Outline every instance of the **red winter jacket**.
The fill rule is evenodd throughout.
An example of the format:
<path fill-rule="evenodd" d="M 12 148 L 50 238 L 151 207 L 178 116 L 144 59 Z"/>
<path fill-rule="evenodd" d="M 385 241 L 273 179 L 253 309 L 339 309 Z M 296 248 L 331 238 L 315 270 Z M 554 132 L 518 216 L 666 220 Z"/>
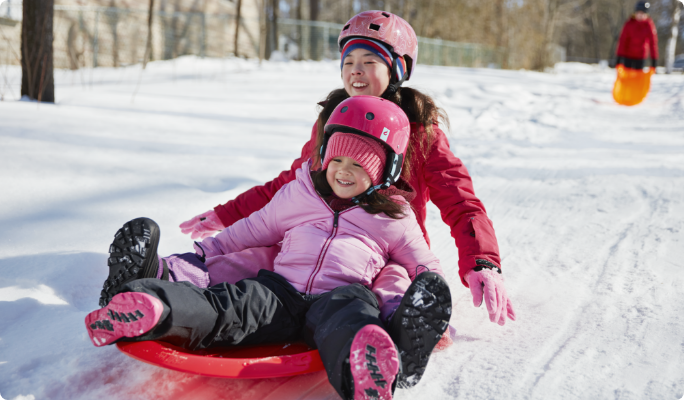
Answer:
<path fill-rule="evenodd" d="M 492 222 L 488 219 L 484 205 L 475 195 L 471 179 L 465 166 L 450 150 L 447 138 L 438 126 L 433 125 L 434 141 L 431 147 L 426 161 L 414 161 L 409 182 L 416 191 L 417 195 L 411 204 L 415 211 L 418 223 L 428 244 L 430 243 L 425 226 L 427 202 L 431 200 L 440 210 L 443 221 L 451 227 L 451 235 L 455 239 L 459 254 L 459 274 L 464 285 L 469 287 L 463 276 L 477 266 L 476 261 L 481 259 L 480 264 L 490 262 L 500 267 L 500 256 Z M 278 177 L 262 186 L 256 186 L 223 205 L 219 205 L 214 208 L 222 223 L 227 227 L 257 211 L 266 205 L 283 185 L 295 179 L 295 172 L 312 154 L 316 141 L 317 132 L 315 124 L 310 139 L 302 149 L 301 156 L 293 162 L 291 169 L 281 172 Z M 411 123 L 411 130 L 423 129 L 416 124 Z M 412 141 L 416 135 L 411 134 Z"/>
<path fill-rule="evenodd" d="M 633 59 L 646 59 L 648 58 L 658 60 L 658 48 L 657 33 L 653 21 L 649 18 L 643 21 L 637 21 L 633 16 L 624 24 L 617 49 L 617 56 Z"/>

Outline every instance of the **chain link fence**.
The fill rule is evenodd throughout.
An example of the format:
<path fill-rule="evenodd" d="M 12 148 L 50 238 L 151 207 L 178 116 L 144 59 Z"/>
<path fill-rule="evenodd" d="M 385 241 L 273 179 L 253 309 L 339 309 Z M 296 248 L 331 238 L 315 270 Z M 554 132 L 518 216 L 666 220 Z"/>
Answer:
<path fill-rule="evenodd" d="M 339 59 L 340 55 L 337 43 L 337 38 L 344 25 L 317 21 L 305 21 L 289 19 L 279 19 L 278 24 L 279 39 L 278 49 L 287 59 L 309 59 L 313 60 L 330 59 Z M 500 49 L 480 45 L 419 37 L 418 64 L 471 67 L 495 67 L 500 68 L 504 63 L 504 52 Z"/>
<path fill-rule="evenodd" d="M 148 31 L 148 10 L 74 6 L 55 6 L 53 54 L 55 68 L 76 69 L 87 67 L 117 67 L 140 63 L 144 57 Z M 154 12 L 150 60 L 172 59 L 184 55 L 196 55 L 202 57 L 223 57 L 236 55 L 234 38 L 236 19 L 234 15 L 179 12 L 170 13 Z M 278 57 L 296 60 L 338 59 L 340 55 L 337 45 L 337 37 L 343 25 L 324 22 L 287 19 L 278 19 L 277 24 L 277 43 L 269 45 L 269 49 L 278 49 Z M 500 67 L 505 64 L 502 50 L 475 44 L 460 43 L 436 39 L 419 38 L 419 64 L 473 67 Z M 4 2 L 0 8 L 0 64 L 20 65 L 21 28 L 21 5 Z M 258 19 L 241 19 L 238 49 L 239 56 L 251 58 L 260 56 L 260 27 Z"/>

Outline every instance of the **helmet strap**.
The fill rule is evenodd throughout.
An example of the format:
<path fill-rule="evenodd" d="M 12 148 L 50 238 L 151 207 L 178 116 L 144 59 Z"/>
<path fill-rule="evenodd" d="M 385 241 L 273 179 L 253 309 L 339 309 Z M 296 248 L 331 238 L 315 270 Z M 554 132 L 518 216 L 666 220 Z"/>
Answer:
<path fill-rule="evenodd" d="M 401 173 L 403 161 L 403 155 L 394 153 L 389 153 L 387 159 L 384 174 L 383 176 L 385 181 L 378 185 L 372 186 L 364 192 L 350 199 L 358 205 L 361 201 L 379 189 L 387 189 L 394 183 L 398 181 Z"/>
<path fill-rule="evenodd" d="M 379 185 L 371 186 L 370 185 L 369 189 L 362 193 L 358 195 L 353 197 L 350 199 L 354 204 L 359 205 L 362 200 L 369 196 L 374 192 L 380 189 L 384 189 L 389 187 L 390 185 L 389 180 Z"/>
<path fill-rule="evenodd" d="M 391 84 L 391 82 L 394 78 L 391 79 L 389 85 L 380 97 L 389 100 L 396 93 L 399 88 L 408 77 L 408 71 L 405 71 L 401 79 Z M 398 56 L 393 53 L 393 58 L 391 76 L 394 77 L 394 73 L 397 69 Z"/>
<path fill-rule="evenodd" d="M 383 177 L 390 185 L 398 181 L 401 174 L 403 162 L 403 154 L 397 154 L 393 152 L 388 153 Z"/>

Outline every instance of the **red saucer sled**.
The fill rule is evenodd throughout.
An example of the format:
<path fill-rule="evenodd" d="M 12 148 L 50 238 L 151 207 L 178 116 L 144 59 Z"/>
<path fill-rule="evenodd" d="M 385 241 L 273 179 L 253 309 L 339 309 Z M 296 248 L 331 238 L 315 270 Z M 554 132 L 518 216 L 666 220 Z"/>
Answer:
<path fill-rule="evenodd" d="M 249 379 L 256 379 L 286 377 L 320 371 L 324 367 L 317 350 L 312 350 L 305 344 L 301 342 L 259 345 L 255 346 L 241 346 L 191 351 L 159 341 L 144 341 L 142 342 L 120 342 L 116 344 L 120 351 L 137 360 L 168 369 L 211 377 Z"/>

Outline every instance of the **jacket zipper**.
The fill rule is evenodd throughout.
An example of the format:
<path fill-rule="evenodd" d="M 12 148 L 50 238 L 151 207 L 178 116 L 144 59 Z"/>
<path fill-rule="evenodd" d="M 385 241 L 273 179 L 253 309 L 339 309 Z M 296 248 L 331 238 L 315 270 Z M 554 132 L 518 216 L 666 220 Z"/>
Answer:
<path fill-rule="evenodd" d="M 336 235 L 338 229 L 339 211 L 334 211 L 333 227 L 331 235 L 327 239 L 322 249 L 316 264 L 316 266 L 311 276 L 310 277 L 306 287 L 306 294 L 311 294 L 311 292 L 315 278 L 322 267 L 322 263 L 330 244 L 332 240 Z"/>

